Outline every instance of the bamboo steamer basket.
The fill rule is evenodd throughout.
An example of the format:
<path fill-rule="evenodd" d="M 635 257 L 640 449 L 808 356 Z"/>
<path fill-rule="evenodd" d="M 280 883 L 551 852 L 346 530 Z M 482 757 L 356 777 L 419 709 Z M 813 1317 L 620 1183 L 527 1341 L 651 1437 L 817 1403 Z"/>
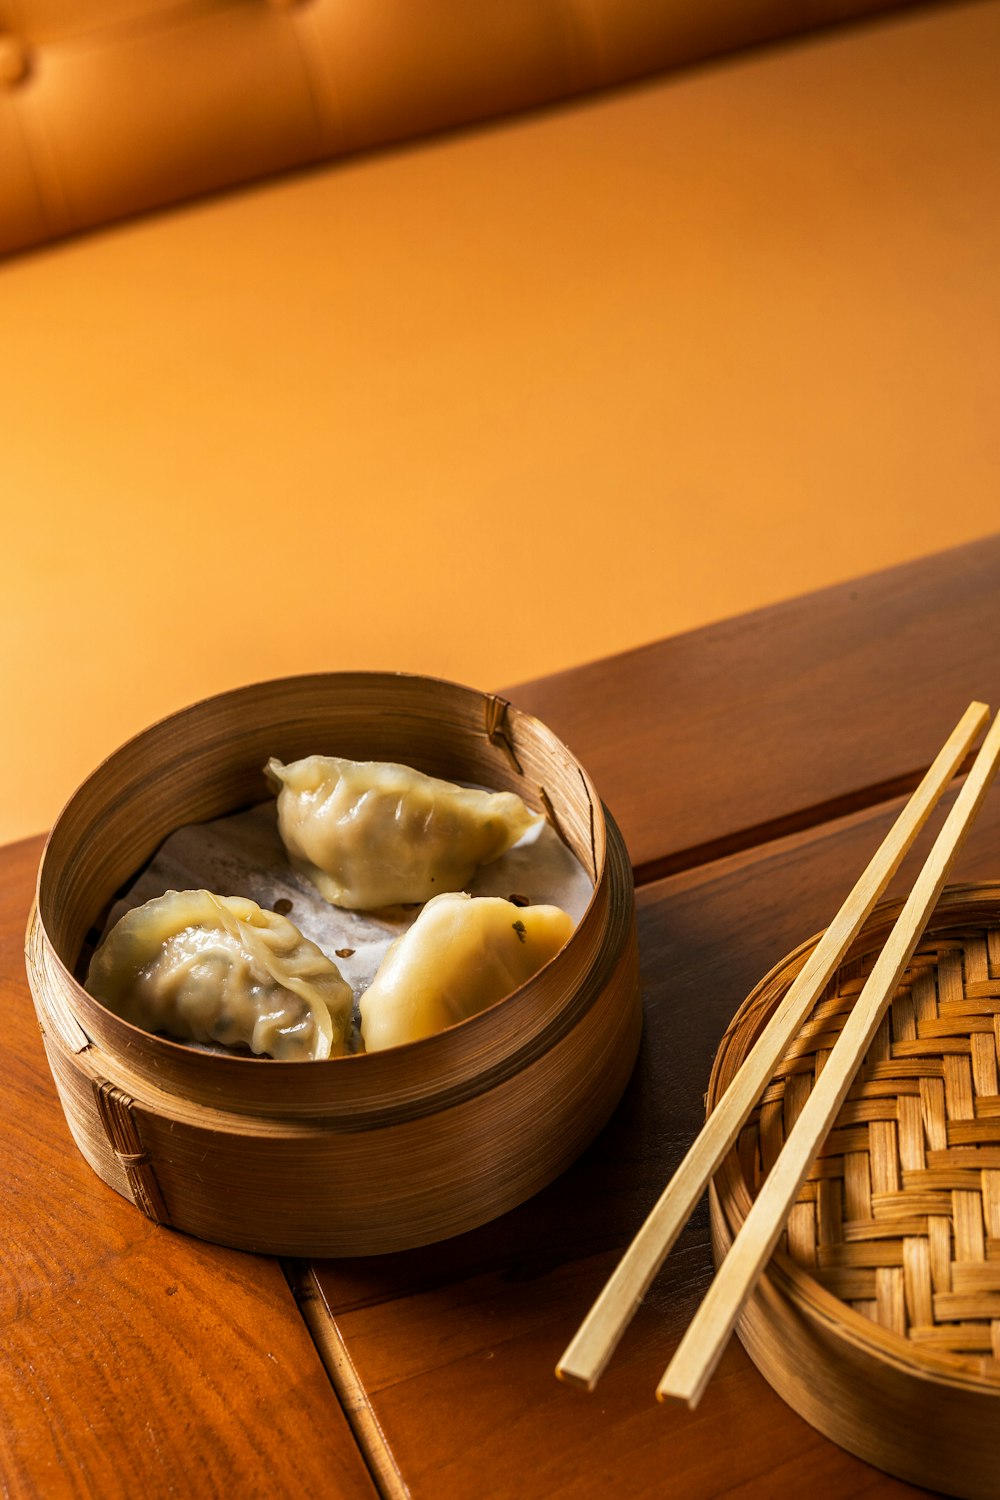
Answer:
<path fill-rule="evenodd" d="M 838 1444 L 903 1480 L 974 1500 L 996 1500 L 1000 1483 L 1000 882 L 947 888 L 790 1216 L 785 1234 L 738 1326 L 739 1338 L 767 1381 L 799 1414 Z M 719 1170 L 710 1194 L 712 1241 L 717 1262 L 723 1258 L 811 1088 L 902 904 L 883 904 L 872 914 Z M 798 948 L 767 975 L 739 1009 L 716 1055 L 707 1100 L 712 1109 L 815 946 L 815 939 Z"/>
<path fill-rule="evenodd" d="M 154 1220 L 221 1244 L 274 1254 L 339 1256 L 382 1253 L 429 1243 L 476 1227 L 524 1201 L 568 1166 L 604 1125 L 624 1089 L 637 1053 L 641 1022 L 632 876 L 622 838 L 581 765 L 542 723 L 494 696 L 436 680 L 386 672 L 302 676 L 250 686 L 203 701 L 143 731 L 104 762 L 73 796 L 53 828 L 42 858 L 26 947 L 28 974 L 49 1062 L 73 1139 L 98 1176 Z M 263 801 L 269 794 L 262 768 L 271 754 L 286 761 L 325 751 L 350 758 L 400 761 L 435 776 L 515 791 L 535 810 L 543 810 L 594 880 L 594 895 L 567 945 L 525 985 L 484 1012 L 429 1038 L 382 1052 L 317 1062 L 289 1062 L 200 1051 L 129 1025 L 84 991 L 76 976 L 82 950 L 117 895 L 173 830 Z"/>

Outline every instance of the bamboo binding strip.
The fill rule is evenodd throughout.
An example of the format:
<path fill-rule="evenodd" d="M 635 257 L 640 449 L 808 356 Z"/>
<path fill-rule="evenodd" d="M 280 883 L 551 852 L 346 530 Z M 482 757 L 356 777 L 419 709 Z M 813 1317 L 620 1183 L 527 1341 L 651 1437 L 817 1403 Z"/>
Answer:
<path fill-rule="evenodd" d="M 766 1378 L 807 1420 L 848 1449 L 906 1480 L 977 1500 L 997 1495 L 1000 1442 L 1000 884 L 949 888 L 939 904 L 789 1218 L 786 1235 L 738 1329 L 741 1339 Z M 895 904 L 877 909 L 784 1059 L 716 1178 L 712 1199 L 713 1244 L 718 1259 L 724 1255 L 821 1071 L 899 909 Z M 809 943 L 778 966 L 744 1003 L 720 1047 L 708 1092 L 711 1109 L 812 949 Z"/>

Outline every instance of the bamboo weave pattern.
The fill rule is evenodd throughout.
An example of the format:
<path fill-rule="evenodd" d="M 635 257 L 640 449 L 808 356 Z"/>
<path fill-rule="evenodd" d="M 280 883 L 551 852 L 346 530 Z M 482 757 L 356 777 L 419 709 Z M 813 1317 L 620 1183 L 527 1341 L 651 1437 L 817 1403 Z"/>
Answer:
<path fill-rule="evenodd" d="M 792 1259 L 835 1296 L 877 1324 L 982 1376 L 1000 1376 L 1000 929 L 978 925 L 934 937 L 920 945 L 788 1221 L 786 1248 Z M 813 1012 L 742 1133 L 738 1147 L 742 1176 L 755 1194 L 798 1115 L 875 960 L 874 954 L 844 964 Z"/>

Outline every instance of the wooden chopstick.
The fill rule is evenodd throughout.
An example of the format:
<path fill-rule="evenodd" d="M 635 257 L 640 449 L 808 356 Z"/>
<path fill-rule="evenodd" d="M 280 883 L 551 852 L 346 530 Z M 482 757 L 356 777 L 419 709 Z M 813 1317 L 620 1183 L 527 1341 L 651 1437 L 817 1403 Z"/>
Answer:
<path fill-rule="evenodd" d="M 949 871 L 1000 763 L 1000 716 L 995 720 L 899 916 L 799 1116 L 728 1253 L 657 1388 L 658 1399 L 676 1398 L 696 1406 L 738 1319 L 786 1225 L 787 1217 L 824 1137 L 832 1125 L 945 884 Z"/>
<path fill-rule="evenodd" d="M 974 701 L 965 712 L 789 990 L 631 1244 L 558 1363 L 555 1374 L 564 1381 L 592 1390 L 706 1185 L 735 1140 L 740 1129 L 813 1006 L 989 716 L 988 706 Z"/>

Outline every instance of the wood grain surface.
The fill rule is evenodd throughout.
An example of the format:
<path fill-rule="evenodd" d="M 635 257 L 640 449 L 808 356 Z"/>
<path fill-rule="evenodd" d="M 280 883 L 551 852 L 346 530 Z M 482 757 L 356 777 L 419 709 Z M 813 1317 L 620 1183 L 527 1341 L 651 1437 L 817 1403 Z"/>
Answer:
<path fill-rule="evenodd" d="M 1000 669 L 1000 538 L 509 692 L 568 741 L 621 821 L 637 867 L 646 1030 L 634 1077 L 611 1123 L 574 1167 L 536 1198 L 492 1225 L 425 1250 L 365 1260 L 285 1264 L 214 1248 L 154 1226 L 103 1186 L 73 1149 L 48 1074 L 23 975 L 21 946 L 40 840 L 0 850 L 0 988 L 12 1031 L 5 1077 L 7 1139 L 0 1388 L 0 1481 L 11 1496 L 297 1495 L 455 1497 L 656 1495 L 768 1497 L 800 1485 L 817 1494 L 890 1497 L 920 1493 L 861 1463 L 813 1431 L 772 1393 L 736 1343 L 731 1343 L 697 1413 L 657 1406 L 652 1389 L 712 1273 L 706 1205 L 691 1220 L 593 1396 L 559 1385 L 551 1372 L 568 1338 L 700 1126 L 712 1055 L 734 1011 L 761 975 L 832 916 L 899 809 L 900 799 L 972 696 L 996 703 Z M 1000 797 L 992 794 L 952 878 L 987 878 L 1000 874 Z M 902 889 L 925 854 L 944 808 L 911 851 L 894 886 Z"/>
<path fill-rule="evenodd" d="M 947 729 L 972 696 L 995 700 L 1000 664 L 1000 541 L 967 548 L 515 690 L 509 695 L 565 737 L 624 826 L 640 882 L 640 940 L 647 1027 L 634 1079 L 608 1129 L 574 1168 L 539 1197 L 491 1227 L 415 1255 L 303 1267 L 299 1291 L 368 1450 L 381 1454 L 383 1485 L 389 1494 L 473 1496 L 488 1472 L 491 1495 L 599 1497 L 610 1493 L 769 1496 L 796 1485 L 846 1496 L 918 1493 L 831 1445 L 774 1396 L 734 1340 L 696 1414 L 655 1405 L 652 1388 L 712 1276 L 706 1205 L 695 1214 L 593 1396 L 557 1385 L 551 1371 L 566 1342 L 699 1127 L 712 1055 L 734 1010 L 762 973 L 831 918 Z M 1000 870 L 1000 812 L 994 798 L 973 833 L 954 878 L 985 878 Z M 900 890 L 925 856 L 948 799 L 891 887 Z M 658 871 L 686 871 L 653 883 Z"/>
<path fill-rule="evenodd" d="M 1000 540 L 997 536 L 509 690 L 511 701 L 544 719 L 586 766 L 624 833 L 639 881 L 652 879 L 883 800 L 914 786 L 950 727 L 973 697 L 995 703 L 1000 676 Z"/>
<path fill-rule="evenodd" d="M 0 1494 L 11 1497 L 113 1497 L 206 1496 L 371 1498 L 376 1491 L 278 1264 L 206 1245 L 153 1224 L 98 1180 L 69 1138 L 43 1052 L 24 974 L 22 942 L 42 840 L 35 839 L 0 850 L 0 987 L 6 1035 L 3 1081 L 4 1155 L 0 1279 Z"/>
<path fill-rule="evenodd" d="M 613 1121 L 583 1159 L 556 1184 L 514 1215 L 434 1251 L 367 1262 L 318 1263 L 312 1267 L 312 1292 L 323 1299 L 331 1330 L 367 1404 L 368 1428 L 386 1445 L 412 1497 L 479 1495 L 484 1472 L 496 1497 L 659 1495 L 669 1491 L 694 1500 L 720 1495 L 769 1496 L 803 1485 L 816 1494 L 895 1497 L 919 1492 L 852 1457 L 819 1435 L 772 1394 L 736 1342 L 731 1343 L 696 1413 L 654 1403 L 654 1386 L 712 1274 L 705 1204 L 690 1222 L 593 1396 L 558 1384 L 551 1373 L 564 1345 L 699 1126 L 712 1054 L 734 1010 L 759 977 L 790 949 L 824 925 L 899 810 L 896 803 L 652 885 L 640 892 L 640 943 L 645 981 L 646 1029 L 635 1076 Z M 1000 869 L 1000 798 L 992 797 L 956 865 L 955 878 L 986 878 Z M 944 807 L 910 853 L 892 889 L 903 891 L 926 854 Z"/>

